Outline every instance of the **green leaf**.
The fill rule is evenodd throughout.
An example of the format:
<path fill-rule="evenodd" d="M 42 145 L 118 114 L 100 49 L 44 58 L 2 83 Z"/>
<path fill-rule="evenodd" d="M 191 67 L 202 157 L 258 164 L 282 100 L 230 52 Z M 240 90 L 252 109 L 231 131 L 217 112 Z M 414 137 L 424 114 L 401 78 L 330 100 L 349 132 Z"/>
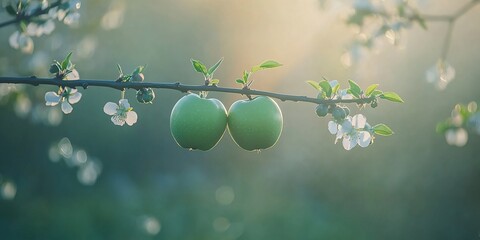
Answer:
<path fill-rule="evenodd" d="M 145 66 L 139 66 L 136 68 L 135 69 L 132 74 L 133 75 L 135 75 L 143 72 L 145 68 Z"/>
<path fill-rule="evenodd" d="M 349 89 L 351 94 L 358 98 L 360 98 L 361 93 L 362 91 L 358 84 L 352 80 L 349 80 L 350 89 Z"/>
<path fill-rule="evenodd" d="M 278 67 L 283 65 L 273 60 L 269 60 L 264 62 L 259 66 L 262 68 L 273 68 Z"/>
<path fill-rule="evenodd" d="M 17 15 L 17 13 L 13 6 L 11 5 L 7 5 L 5 8 L 5 9 L 7 12 L 9 14 L 13 16 Z"/>
<path fill-rule="evenodd" d="M 383 94 L 383 91 L 378 90 L 374 90 L 370 95 L 371 96 L 377 96 Z"/>
<path fill-rule="evenodd" d="M 205 77 L 208 73 L 207 69 L 205 65 L 199 61 L 194 59 L 191 59 L 191 62 L 195 70 L 196 71 L 205 75 Z"/>
<path fill-rule="evenodd" d="M 70 52 L 65 58 L 62 62 L 61 64 L 62 70 L 66 70 L 68 67 L 70 63 L 71 65 L 70 59 L 72 55 L 72 52 Z"/>
<path fill-rule="evenodd" d="M 461 104 L 456 104 L 453 111 L 458 112 L 458 115 L 459 113 L 462 119 L 462 122 L 466 121 L 470 117 L 472 113 L 468 110 L 468 106 Z"/>
<path fill-rule="evenodd" d="M 428 27 L 427 27 L 425 19 L 421 17 L 421 16 L 417 14 L 417 15 L 414 16 L 413 20 L 417 22 L 418 22 L 418 23 L 424 30 L 428 30 Z"/>
<path fill-rule="evenodd" d="M 403 100 L 397 93 L 393 92 L 384 92 L 384 93 L 380 95 L 380 98 L 388 100 L 393 102 L 397 102 L 401 103 L 405 102 Z"/>
<path fill-rule="evenodd" d="M 373 127 L 374 133 L 383 136 L 389 136 L 393 134 L 394 133 L 391 129 L 391 128 L 384 124 L 378 124 Z"/>
<path fill-rule="evenodd" d="M 379 85 L 380 84 L 373 84 L 371 85 L 367 88 L 365 92 L 366 96 L 369 96 L 367 97 L 371 96 L 374 91 Z"/>
<path fill-rule="evenodd" d="M 236 82 L 240 84 L 244 85 L 246 82 L 245 83 L 243 79 L 236 79 Z"/>
<path fill-rule="evenodd" d="M 19 25 L 22 32 L 26 32 L 27 26 L 27 22 L 23 20 L 21 21 L 20 21 Z"/>
<path fill-rule="evenodd" d="M 243 74 L 243 79 L 244 83 L 247 83 L 248 81 L 248 77 L 249 79 L 250 73 L 249 72 L 245 70 Z"/>
<path fill-rule="evenodd" d="M 17 10 L 19 13 L 22 9 L 22 5 L 23 1 L 18 1 Z"/>
<path fill-rule="evenodd" d="M 318 83 L 319 85 L 322 89 L 326 96 L 327 97 L 331 97 L 332 93 L 332 88 L 329 82 L 325 80 L 323 80 Z"/>
<path fill-rule="evenodd" d="M 372 10 L 368 9 L 366 9 L 356 8 L 354 14 L 351 15 L 347 20 L 347 24 L 352 24 L 360 26 L 363 26 L 364 20 L 366 18 L 370 16 L 375 14 Z"/>
<path fill-rule="evenodd" d="M 443 121 L 445 122 L 441 122 L 436 125 L 436 132 L 442 134 L 446 132 L 448 130 L 454 127 L 452 125 L 449 121 Z"/>
<path fill-rule="evenodd" d="M 321 87 L 320 86 L 316 81 L 309 80 L 305 82 L 307 83 L 317 90 L 317 91 L 321 91 Z"/>
<path fill-rule="evenodd" d="M 266 60 L 268 61 L 265 61 L 259 65 L 252 67 L 251 72 L 253 73 L 262 70 L 270 68 L 273 68 L 278 67 L 283 65 L 275 61 L 271 60 Z"/>
<path fill-rule="evenodd" d="M 405 6 L 404 4 L 400 4 L 397 8 L 398 15 L 401 17 L 405 16 Z"/>
<path fill-rule="evenodd" d="M 208 75 L 213 76 L 214 73 L 223 61 L 224 60 L 223 56 L 217 63 L 210 68 L 208 70 Z"/>
<path fill-rule="evenodd" d="M 338 91 L 340 87 L 340 84 L 338 84 L 334 86 L 332 90 L 332 94 L 337 94 Z"/>
<path fill-rule="evenodd" d="M 118 72 L 119 70 L 119 75 L 123 75 L 123 71 L 120 65 L 121 64 L 117 64 Z"/>
<path fill-rule="evenodd" d="M 210 86 L 215 85 L 219 85 L 217 84 L 221 81 L 218 79 L 213 79 L 209 81 L 209 84 Z"/>

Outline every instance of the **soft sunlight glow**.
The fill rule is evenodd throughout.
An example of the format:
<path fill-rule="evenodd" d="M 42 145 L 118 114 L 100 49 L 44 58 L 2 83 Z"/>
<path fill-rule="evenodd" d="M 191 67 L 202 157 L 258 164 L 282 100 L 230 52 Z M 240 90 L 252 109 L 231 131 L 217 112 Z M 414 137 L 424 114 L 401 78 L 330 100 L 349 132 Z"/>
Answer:
<path fill-rule="evenodd" d="M 15 196 L 17 191 L 16 186 L 13 182 L 6 180 L 8 181 L 3 182 L 0 187 L 0 192 L 3 199 L 8 200 L 12 200 Z"/>
<path fill-rule="evenodd" d="M 144 218 L 143 216 L 142 227 L 149 235 L 156 235 L 160 232 L 161 228 L 161 224 L 160 224 L 159 220 L 154 217 L 150 216 L 145 216 Z"/>
<path fill-rule="evenodd" d="M 231 225 L 229 220 L 227 218 L 223 217 L 217 217 L 213 222 L 213 227 L 215 231 L 220 232 L 224 232 L 228 230 L 230 226 Z"/>
<path fill-rule="evenodd" d="M 215 195 L 217 202 L 223 205 L 229 205 L 233 202 L 235 198 L 235 194 L 233 188 L 232 188 L 229 186 L 221 186 L 216 190 Z"/>

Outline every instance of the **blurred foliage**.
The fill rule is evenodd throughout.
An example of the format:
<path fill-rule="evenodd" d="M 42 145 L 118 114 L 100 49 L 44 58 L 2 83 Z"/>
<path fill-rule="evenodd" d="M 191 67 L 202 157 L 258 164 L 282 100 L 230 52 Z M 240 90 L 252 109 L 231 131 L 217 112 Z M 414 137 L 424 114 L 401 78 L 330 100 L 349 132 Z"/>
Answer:
<path fill-rule="evenodd" d="M 422 78 L 424 72 L 439 56 L 430 49 L 442 47 L 438 36 L 444 36 L 445 26 L 432 24 L 427 31 L 413 27 L 404 38 L 409 43 L 403 51 L 387 45 L 377 45 L 382 50 L 363 56 L 354 69 L 346 69 L 337 63 L 352 35 L 352 30 L 336 17 L 345 7 L 320 12 L 318 1 L 226 1 L 203 0 L 153 1 L 103 1 L 83 0 L 80 11 L 80 24 L 75 28 L 60 26 L 50 35 L 37 38 L 32 55 L 24 55 L 8 46 L 8 37 L 14 31 L 13 27 L 0 29 L 0 75 L 47 76 L 52 59 L 60 59 L 71 51 L 79 58 L 75 60 L 81 77 L 112 79 L 117 77 L 116 63 L 128 69 L 146 63 L 145 81 L 179 81 L 192 84 L 202 84 L 204 79 L 191 70 L 189 59 L 193 57 L 212 63 L 224 55 L 225 61 L 214 76 L 227 86 L 236 86 L 235 80 L 244 67 L 267 58 L 277 59 L 285 66 L 269 73 L 260 72 L 256 75 L 255 88 L 281 92 L 316 95 L 303 81 L 318 76 L 356 79 L 362 87 L 378 82 L 386 89 L 394 89 L 406 100 L 405 104 L 379 105 L 376 110 L 367 109 L 363 111 L 373 122 L 386 121 L 396 131 L 396 135 L 369 148 L 349 151 L 333 146 L 327 128 L 328 120 L 316 118 L 312 104 L 280 103 L 284 116 L 284 131 L 276 147 L 257 154 L 240 150 L 226 134 L 217 147 L 209 152 L 187 151 L 177 146 L 170 135 L 168 122 L 171 109 L 182 93 L 158 90 L 154 105 L 135 104 L 139 117 L 137 124 L 128 128 L 115 127 L 102 111 L 103 103 L 117 100 L 119 92 L 102 88 L 82 90 L 82 102 L 75 106 L 75 114 L 65 115 L 44 106 L 44 94 L 54 88 L 0 85 L 0 239 L 363 239 L 474 239 L 478 237 L 480 221 L 480 195 L 478 191 L 480 180 L 480 139 L 473 136 L 463 148 L 451 147 L 435 133 L 435 123 L 444 118 L 449 106 L 479 98 L 478 85 L 480 70 L 477 66 L 480 36 L 475 23 L 480 21 L 479 9 L 474 9 L 458 21 L 449 59 L 456 66 L 458 81 L 453 82 L 441 93 L 434 91 Z M 84 185 L 78 178 L 79 166 L 56 158 L 54 152 L 65 137 L 71 143 L 72 153 L 84 150 L 87 161 L 101 162 L 101 172 L 93 185 Z M 423 1 L 419 10 L 447 12 L 459 4 L 455 1 Z M 209 93 L 228 105 L 243 97 L 218 93 Z M 125 93 L 135 99 L 135 91 Z M 0 20 L 7 19 L 2 11 Z"/>

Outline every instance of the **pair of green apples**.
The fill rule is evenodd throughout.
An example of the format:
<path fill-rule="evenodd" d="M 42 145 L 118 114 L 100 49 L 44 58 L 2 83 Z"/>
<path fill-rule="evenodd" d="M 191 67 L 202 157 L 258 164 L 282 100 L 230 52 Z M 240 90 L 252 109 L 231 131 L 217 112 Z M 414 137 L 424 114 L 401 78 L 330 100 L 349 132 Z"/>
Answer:
<path fill-rule="evenodd" d="M 236 101 L 230 108 L 228 114 L 224 106 L 218 99 L 210 98 L 211 99 L 203 98 L 196 94 L 192 93 L 183 97 L 177 102 L 172 110 L 170 118 L 170 127 L 172 135 L 179 146 L 189 149 L 196 149 L 206 151 L 211 149 L 219 142 L 228 126 L 228 130 L 235 143 L 243 149 L 250 151 L 265 149 L 272 147 L 278 140 L 282 131 L 283 125 L 283 117 L 280 108 L 274 100 L 268 97 L 260 96 L 250 99 Z"/>

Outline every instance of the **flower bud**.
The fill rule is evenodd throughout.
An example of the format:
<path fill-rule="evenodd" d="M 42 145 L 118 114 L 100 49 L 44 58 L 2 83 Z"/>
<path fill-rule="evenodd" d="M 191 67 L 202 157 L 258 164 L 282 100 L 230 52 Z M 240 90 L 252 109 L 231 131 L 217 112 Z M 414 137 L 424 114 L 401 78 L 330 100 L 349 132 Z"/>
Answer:
<path fill-rule="evenodd" d="M 328 105 L 323 104 L 319 104 L 316 108 L 316 113 L 319 117 L 323 117 L 327 115 L 328 113 L 328 107 L 329 109 Z"/>
<path fill-rule="evenodd" d="M 144 77 L 143 73 L 136 73 L 131 76 L 131 81 L 136 82 L 140 82 L 144 81 Z"/>
<path fill-rule="evenodd" d="M 152 103 L 153 99 L 155 98 L 155 94 L 153 90 L 154 89 L 148 88 L 142 88 L 138 90 L 136 94 L 136 99 L 137 97 L 138 102 L 143 103 Z"/>
<path fill-rule="evenodd" d="M 346 115 L 346 114 L 345 110 L 341 107 L 337 107 L 339 106 L 335 107 L 332 111 L 332 116 L 333 116 L 335 120 L 339 121 L 345 119 Z"/>

